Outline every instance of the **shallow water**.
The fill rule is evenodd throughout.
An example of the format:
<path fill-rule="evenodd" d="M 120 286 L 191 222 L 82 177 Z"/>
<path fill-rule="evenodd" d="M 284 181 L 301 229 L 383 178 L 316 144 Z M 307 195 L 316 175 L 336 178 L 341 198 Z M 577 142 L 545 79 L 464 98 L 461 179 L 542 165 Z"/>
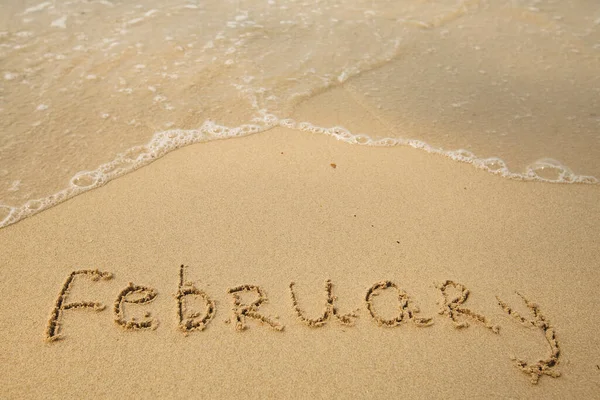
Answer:
<path fill-rule="evenodd" d="M 28 1 L 4 0 L 0 5 L 0 200 L 0 228 L 141 166 L 181 146 L 190 143 L 249 134 L 280 125 L 333 135 L 348 142 L 376 145 L 409 145 L 452 157 L 509 178 L 563 182 L 597 183 L 600 167 L 596 161 L 600 139 L 600 6 L 594 1 L 513 1 L 509 3 L 463 0 L 374 2 L 370 1 L 240 1 Z M 355 131 L 351 123 L 337 122 L 345 128 L 316 128 L 316 121 L 289 121 L 296 107 L 338 87 L 387 128 L 387 134 Z"/>

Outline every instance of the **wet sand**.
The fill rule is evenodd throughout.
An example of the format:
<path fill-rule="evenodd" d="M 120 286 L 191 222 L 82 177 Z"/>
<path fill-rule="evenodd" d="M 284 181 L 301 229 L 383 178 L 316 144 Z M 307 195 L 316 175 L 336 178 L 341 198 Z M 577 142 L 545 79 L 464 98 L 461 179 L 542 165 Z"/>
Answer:
<path fill-rule="evenodd" d="M 600 385 L 598 267 L 600 194 L 596 185 L 560 185 L 510 181 L 436 155 L 405 147 L 379 148 L 347 145 L 330 137 L 280 128 L 247 137 L 195 145 L 173 152 L 152 164 L 0 231 L 2 308 L 0 396 L 30 398 L 146 396 L 171 397 L 339 397 L 408 396 L 414 398 L 448 397 L 593 398 Z M 289 292 L 292 281 L 296 307 Z M 511 356 L 526 363 L 520 368 Z M 261 295 L 269 301 L 256 304 Z"/>

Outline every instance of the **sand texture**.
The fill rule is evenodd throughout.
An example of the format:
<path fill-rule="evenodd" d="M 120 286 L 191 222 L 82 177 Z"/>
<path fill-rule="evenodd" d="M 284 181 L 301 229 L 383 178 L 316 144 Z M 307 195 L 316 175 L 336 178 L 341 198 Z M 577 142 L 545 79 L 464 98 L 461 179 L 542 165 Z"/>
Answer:
<path fill-rule="evenodd" d="M 600 192 L 595 185 L 559 185 L 510 181 L 442 157 L 409 148 L 376 148 L 344 144 L 331 137 L 279 128 L 248 137 L 189 146 L 170 154 L 148 166 L 0 231 L 1 351 L 0 398 L 130 397 L 271 398 L 371 398 L 378 396 L 421 398 L 595 398 L 600 390 L 600 324 L 598 283 Z"/>

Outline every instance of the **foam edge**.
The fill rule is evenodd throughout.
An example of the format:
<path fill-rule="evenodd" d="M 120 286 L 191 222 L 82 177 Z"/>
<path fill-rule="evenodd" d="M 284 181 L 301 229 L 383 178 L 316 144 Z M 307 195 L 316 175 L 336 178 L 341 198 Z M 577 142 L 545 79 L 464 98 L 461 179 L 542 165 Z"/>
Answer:
<path fill-rule="evenodd" d="M 54 206 L 75 196 L 103 185 L 116 178 L 131 172 L 148 164 L 179 148 L 192 144 L 244 136 L 266 131 L 278 126 L 296 130 L 331 136 L 341 141 L 352 144 L 380 147 L 408 146 L 434 154 L 438 154 L 460 162 L 468 163 L 481 170 L 513 180 L 553 183 L 562 183 L 599 184 L 597 177 L 575 174 L 567 167 L 555 160 L 547 158 L 539 160 L 529 165 L 524 173 L 511 172 L 503 160 L 495 157 L 481 159 L 471 152 L 463 149 L 450 151 L 435 147 L 419 140 L 389 137 L 376 139 L 364 134 L 354 134 L 342 127 L 336 126 L 328 128 L 316 126 L 308 122 L 297 122 L 291 119 L 280 119 L 274 115 L 263 112 L 261 117 L 253 119 L 254 124 L 244 124 L 237 127 L 228 127 L 206 120 L 199 129 L 185 130 L 175 129 L 155 133 L 149 142 L 143 145 L 135 146 L 122 153 L 117 154 L 113 160 L 103 164 L 91 171 L 80 171 L 71 178 L 68 187 L 44 198 L 29 200 L 23 205 L 14 207 L 0 204 L 0 211 L 5 210 L 6 217 L 0 221 L 0 229 Z"/>

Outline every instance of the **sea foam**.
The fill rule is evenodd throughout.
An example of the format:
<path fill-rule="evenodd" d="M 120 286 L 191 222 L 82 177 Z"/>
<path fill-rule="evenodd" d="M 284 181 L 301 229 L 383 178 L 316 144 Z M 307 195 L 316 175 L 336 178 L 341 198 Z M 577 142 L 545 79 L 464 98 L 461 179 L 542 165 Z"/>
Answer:
<path fill-rule="evenodd" d="M 272 114 L 264 113 L 262 117 L 254 119 L 251 124 L 245 124 L 234 127 L 227 127 L 208 120 L 198 129 L 184 130 L 176 129 L 157 132 L 148 143 L 132 147 L 126 151 L 118 154 L 112 161 L 103 164 L 93 170 L 77 172 L 70 180 L 67 187 L 47 197 L 31 200 L 20 206 L 13 207 L 0 204 L 0 228 L 10 225 L 62 202 L 77 195 L 101 186 L 118 177 L 124 175 L 150 163 L 179 148 L 192 144 L 245 136 L 266 131 L 278 126 L 296 130 L 331 136 L 339 140 L 350 144 L 381 147 L 408 146 L 431 153 L 445 156 L 457 161 L 468 163 L 479 169 L 506 178 L 515 180 L 554 183 L 564 183 L 599 184 L 597 177 L 576 174 L 556 160 L 545 158 L 530 164 L 523 173 L 511 172 L 502 159 L 494 157 L 488 158 L 481 158 L 469 151 L 461 149 L 451 151 L 432 146 L 422 141 L 397 137 L 374 138 L 365 134 L 355 134 L 340 126 L 326 128 L 314 125 L 309 122 L 298 122 L 292 119 L 281 119 Z"/>

